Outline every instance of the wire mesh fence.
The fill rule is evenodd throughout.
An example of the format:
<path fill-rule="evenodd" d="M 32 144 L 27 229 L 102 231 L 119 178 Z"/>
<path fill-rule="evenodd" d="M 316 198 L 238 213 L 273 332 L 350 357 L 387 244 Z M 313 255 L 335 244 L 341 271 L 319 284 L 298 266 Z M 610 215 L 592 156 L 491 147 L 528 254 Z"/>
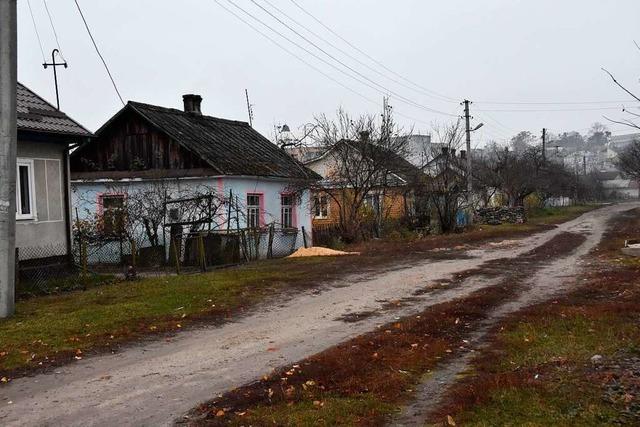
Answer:
<path fill-rule="evenodd" d="M 68 252 L 66 243 L 30 247 L 23 247 L 16 249 L 16 294 L 18 298 L 24 298 L 80 289 L 85 289 L 90 286 L 107 281 L 113 280 L 113 276 L 97 274 L 88 270 L 83 272 L 79 270 L 74 262 L 73 256 Z"/>
<path fill-rule="evenodd" d="M 68 253 L 66 244 L 21 248 L 16 251 L 16 264 L 17 294 L 19 298 L 81 289 L 139 275 L 144 276 L 203 272 L 222 267 L 261 260 L 285 257 L 291 254 L 298 248 L 306 245 L 310 238 L 303 229 L 285 229 L 270 225 L 262 228 L 252 229 L 239 229 L 232 232 L 213 231 L 209 232 L 178 233 L 167 237 L 158 245 L 151 245 L 143 239 L 133 239 L 76 235 L 74 239 L 72 251 Z"/>

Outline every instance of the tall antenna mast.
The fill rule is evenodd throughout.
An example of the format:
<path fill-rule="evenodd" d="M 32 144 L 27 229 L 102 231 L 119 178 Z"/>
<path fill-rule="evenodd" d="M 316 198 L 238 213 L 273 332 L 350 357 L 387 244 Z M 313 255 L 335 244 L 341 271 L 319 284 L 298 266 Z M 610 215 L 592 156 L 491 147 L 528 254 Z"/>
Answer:
<path fill-rule="evenodd" d="M 249 121 L 250 126 L 252 127 L 253 125 L 253 121 L 254 117 L 253 112 L 253 106 L 250 102 L 249 98 L 248 91 L 249 90 L 245 89 L 245 93 L 247 106 Z"/>

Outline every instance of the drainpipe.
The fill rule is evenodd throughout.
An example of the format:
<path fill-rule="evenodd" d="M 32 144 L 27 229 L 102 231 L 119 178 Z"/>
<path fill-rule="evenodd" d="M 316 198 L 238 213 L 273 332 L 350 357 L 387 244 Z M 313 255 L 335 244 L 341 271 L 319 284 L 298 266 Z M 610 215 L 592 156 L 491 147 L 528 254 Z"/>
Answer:
<path fill-rule="evenodd" d="M 64 186 L 64 202 L 67 208 L 65 218 L 67 253 L 68 263 L 71 268 L 74 264 L 73 254 L 72 227 L 72 223 L 71 219 L 72 213 L 72 208 L 70 190 L 70 151 L 81 144 L 71 144 L 65 148 L 63 155 L 63 177 L 65 185 Z"/>

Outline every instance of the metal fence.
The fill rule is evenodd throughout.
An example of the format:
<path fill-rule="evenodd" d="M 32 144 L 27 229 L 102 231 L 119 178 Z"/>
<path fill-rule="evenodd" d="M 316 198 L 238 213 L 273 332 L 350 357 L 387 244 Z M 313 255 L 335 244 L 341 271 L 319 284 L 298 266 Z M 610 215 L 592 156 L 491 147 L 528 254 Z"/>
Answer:
<path fill-rule="evenodd" d="M 89 271 L 81 271 L 75 264 L 72 254 L 68 253 L 66 244 L 56 244 L 34 247 L 22 247 L 16 249 L 16 294 L 18 298 L 23 298 L 79 289 L 85 289 L 90 285 L 112 280 L 114 276 L 102 275 Z"/>

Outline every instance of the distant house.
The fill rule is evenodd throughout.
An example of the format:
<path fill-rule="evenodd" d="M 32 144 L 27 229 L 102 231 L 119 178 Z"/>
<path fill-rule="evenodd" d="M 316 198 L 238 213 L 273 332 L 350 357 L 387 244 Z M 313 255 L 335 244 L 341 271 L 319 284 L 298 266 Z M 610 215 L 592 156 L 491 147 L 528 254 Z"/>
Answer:
<path fill-rule="evenodd" d="M 308 191 L 295 192 L 303 182 L 320 178 L 275 145 L 246 123 L 203 115 L 201 111 L 201 97 L 197 95 L 184 95 L 184 111 L 136 102 L 129 102 L 97 131 L 95 139 L 76 150 L 72 156 L 71 164 L 74 205 L 78 207 L 81 217 L 96 216 L 112 224 L 110 215 L 126 202 L 127 193 L 135 189 L 149 188 L 159 181 L 166 183 L 171 190 L 203 188 L 223 199 L 231 199 L 241 211 L 230 216 L 228 211 L 219 212 L 212 224 L 207 224 L 214 229 L 224 228 L 234 219 L 233 227 L 257 229 L 272 225 L 278 230 L 311 229 Z M 301 233 L 297 235 L 296 248 L 302 245 Z"/>
<path fill-rule="evenodd" d="M 640 197 L 640 186 L 636 180 L 629 179 L 620 172 L 618 171 L 609 171 L 607 172 L 601 172 L 598 174 L 603 186 L 606 197 L 614 199 L 636 199 Z"/>
<path fill-rule="evenodd" d="M 69 150 L 74 146 L 88 141 L 91 136 L 90 132 L 22 84 L 17 84 L 17 127 L 18 131 L 16 195 L 17 199 L 16 226 L 16 246 L 19 251 L 20 260 L 55 259 L 65 260 L 72 253 L 69 172 Z"/>
<path fill-rule="evenodd" d="M 344 202 L 350 195 L 350 185 L 344 182 L 345 177 L 341 177 L 339 170 L 340 157 L 335 154 L 335 150 L 340 150 L 342 144 L 347 144 L 360 154 L 366 161 L 367 157 L 384 157 L 388 170 L 383 182 L 373 186 L 370 192 L 365 196 L 363 209 L 373 215 L 384 220 L 391 219 L 401 219 L 411 212 L 414 198 L 412 184 L 420 173 L 420 169 L 402 157 L 370 142 L 342 140 L 336 146 L 305 162 L 306 166 L 324 178 L 321 184 L 312 194 L 313 218 L 314 227 L 334 225 L 340 221 L 340 217 L 349 214 L 345 211 L 350 209 L 350 203 Z"/>

